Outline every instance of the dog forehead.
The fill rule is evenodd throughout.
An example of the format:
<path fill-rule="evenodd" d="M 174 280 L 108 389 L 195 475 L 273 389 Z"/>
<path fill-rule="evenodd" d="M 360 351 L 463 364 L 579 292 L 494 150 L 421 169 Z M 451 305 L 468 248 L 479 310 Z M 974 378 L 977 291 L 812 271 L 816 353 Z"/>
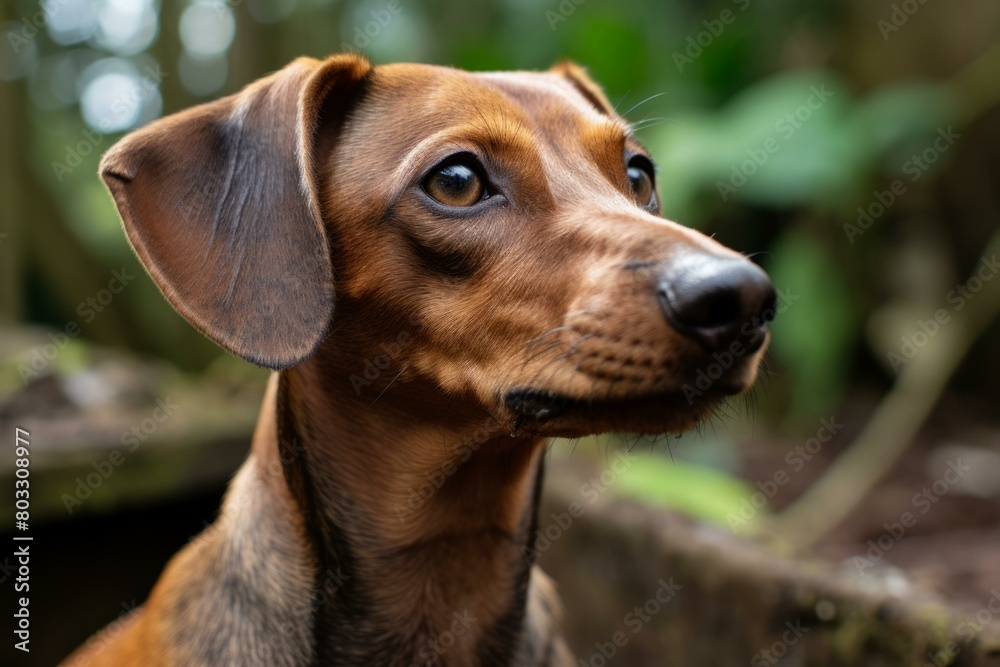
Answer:
<path fill-rule="evenodd" d="M 536 113 L 553 113 L 563 115 L 571 113 L 591 122 L 603 123 L 612 118 L 606 111 L 595 106 L 594 102 L 586 97 L 577 86 L 561 74 L 550 72 L 487 72 L 474 75 L 483 81 L 498 88 L 524 108 Z"/>
<path fill-rule="evenodd" d="M 382 99 L 413 117 L 447 116 L 454 120 L 462 115 L 469 119 L 486 114 L 505 114 L 511 118 L 531 119 L 534 123 L 543 124 L 547 121 L 579 123 L 583 125 L 625 125 L 619 118 L 601 109 L 564 75 L 554 72 L 513 71 L 473 72 L 435 65 L 413 64 L 391 64 L 377 66 L 376 89 Z"/>

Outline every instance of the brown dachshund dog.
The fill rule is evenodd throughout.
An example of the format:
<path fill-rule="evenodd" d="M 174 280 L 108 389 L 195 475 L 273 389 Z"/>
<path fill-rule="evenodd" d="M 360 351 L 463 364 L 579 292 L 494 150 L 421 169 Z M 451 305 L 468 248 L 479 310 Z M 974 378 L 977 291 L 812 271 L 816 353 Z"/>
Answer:
<path fill-rule="evenodd" d="M 775 294 L 765 274 L 749 260 L 696 232 L 661 218 L 652 160 L 599 88 L 575 65 L 563 64 L 546 73 L 472 73 L 425 65 L 374 66 L 358 54 L 300 60 L 229 97 L 164 118 L 124 138 L 105 155 L 100 168 L 137 254 L 170 303 L 203 333 L 237 356 L 273 370 L 248 460 L 231 483 L 219 519 L 172 560 L 143 607 L 97 635 L 64 664 L 111 666 L 567 666 L 576 664 L 559 634 L 559 606 L 550 583 L 531 561 L 546 438 L 621 430 L 644 433 L 681 432 L 700 422 L 726 396 L 744 391 L 755 379 Z M 685 392 L 700 370 L 723 350 L 735 360 L 707 391 Z"/>

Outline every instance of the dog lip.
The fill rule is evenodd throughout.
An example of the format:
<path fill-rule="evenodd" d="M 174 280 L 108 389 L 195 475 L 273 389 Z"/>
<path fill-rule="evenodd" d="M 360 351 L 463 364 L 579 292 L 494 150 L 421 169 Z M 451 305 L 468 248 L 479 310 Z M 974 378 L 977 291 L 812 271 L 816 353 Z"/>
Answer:
<path fill-rule="evenodd" d="M 553 391 L 519 388 L 508 391 L 505 396 L 504 401 L 507 408 L 521 416 L 538 421 L 542 421 L 554 419 L 562 415 L 580 401 Z"/>
<path fill-rule="evenodd" d="M 520 417 L 537 423 L 553 421 L 573 411 L 581 409 L 598 410 L 645 403 L 662 400 L 668 406 L 674 401 L 688 402 L 680 391 L 667 391 L 603 400 L 594 400 L 569 396 L 552 390 L 536 389 L 522 387 L 509 390 L 504 397 L 506 407 Z M 703 402 L 715 402 L 729 395 L 740 393 L 745 388 L 725 383 L 720 384 L 703 393 Z"/>

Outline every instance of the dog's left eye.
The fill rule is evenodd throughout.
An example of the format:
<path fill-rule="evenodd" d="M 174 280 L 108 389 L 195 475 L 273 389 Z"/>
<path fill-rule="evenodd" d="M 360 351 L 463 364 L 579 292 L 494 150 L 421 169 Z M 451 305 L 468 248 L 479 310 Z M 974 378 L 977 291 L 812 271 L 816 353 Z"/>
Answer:
<path fill-rule="evenodd" d="M 437 201 L 448 206 L 459 207 L 467 207 L 472 206 L 488 196 L 484 178 L 480 174 L 478 167 L 471 159 L 459 159 L 444 164 L 436 168 L 425 180 L 423 186 L 425 192 Z"/>
<path fill-rule="evenodd" d="M 648 209 L 654 210 L 657 206 L 652 165 L 644 158 L 637 156 L 631 159 L 627 168 L 627 173 L 631 188 L 638 203 Z"/>

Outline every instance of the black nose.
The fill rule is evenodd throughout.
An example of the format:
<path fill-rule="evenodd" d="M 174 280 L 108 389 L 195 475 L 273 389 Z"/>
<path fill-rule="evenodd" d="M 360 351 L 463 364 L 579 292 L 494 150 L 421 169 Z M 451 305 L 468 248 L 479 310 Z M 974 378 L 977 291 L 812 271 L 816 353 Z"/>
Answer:
<path fill-rule="evenodd" d="M 675 329 L 713 349 L 720 349 L 740 340 L 752 352 L 763 344 L 767 327 L 775 313 L 775 294 L 772 284 L 763 270 L 748 260 L 702 255 L 685 258 L 663 273 L 659 281 L 658 292 L 665 315 Z"/>

